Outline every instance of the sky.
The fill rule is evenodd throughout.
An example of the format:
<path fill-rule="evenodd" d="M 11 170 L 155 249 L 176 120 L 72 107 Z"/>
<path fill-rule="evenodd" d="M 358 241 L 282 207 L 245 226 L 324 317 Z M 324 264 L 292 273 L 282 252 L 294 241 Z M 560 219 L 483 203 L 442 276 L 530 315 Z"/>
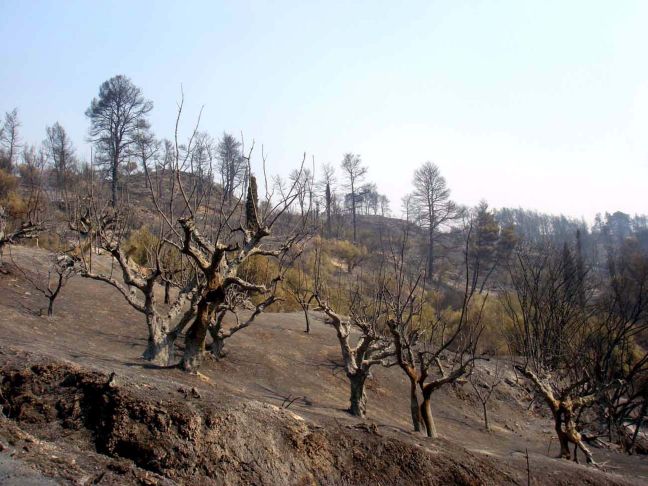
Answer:
<path fill-rule="evenodd" d="M 81 157 L 89 158 L 87 108 L 102 82 L 117 74 L 126 74 L 156 106 L 151 115 L 152 128 L 159 137 L 172 137 L 181 86 L 186 99 L 181 133 L 188 135 L 202 106 L 201 129 L 217 136 L 227 131 L 255 142 L 255 167 L 259 168 L 262 145 L 270 172 L 285 175 L 299 165 L 305 152 L 309 161 L 339 165 L 345 152 L 358 153 L 369 169 L 368 177 L 392 202 L 392 211 L 399 213 L 401 198 L 410 191 L 413 171 L 425 161 L 437 163 L 457 202 L 473 206 L 484 198 L 493 207 L 519 207 L 592 220 L 597 212 L 648 213 L 648 1 L 460 1 L 229 1 L 0 1 L 0 111 L 19 108 L 23 141 L 36 144 L 45 138 L 45 127 L 59 121 L 71 136 Z"/>

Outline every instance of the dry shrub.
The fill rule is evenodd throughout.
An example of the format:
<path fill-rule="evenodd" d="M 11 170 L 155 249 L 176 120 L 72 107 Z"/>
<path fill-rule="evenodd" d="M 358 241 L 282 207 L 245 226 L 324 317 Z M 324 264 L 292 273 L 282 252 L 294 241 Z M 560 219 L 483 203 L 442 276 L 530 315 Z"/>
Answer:
<path fill-rule="evenodd" d="M 17 192 L 10 192 L 4 199 L 2 203 L 10 220 L 19 220 L 23 219 L 27 216 L 28 210 L 28 205 L 24 198 L 20 196 Z"/>
<path fill-rule="evenodd" d="M 127 256 L 139 265 L 143 266 L 150 265 L 155 263 L 153 256 L 158 243 L 158 239 L 147 227 L 143 227 L 130 233 L 129 238 L 124 246 L 124 250 Z"/>
<path fill-rule="evenodd" d="M 0 168 L 0 200 L 4 199 L 7 195 L 15 191 L 17 187 L 18 183 L 17 178 L 4 170 Z"/>
<path fill-rule="evenodd" d="M 368 249 L 362 245 L 356 244 L 346 240 L 322 240 L 321 245 L 323 254 L 329 257 L 330 263 L 335 264 L 339 262 L 343 263 L 346 268 L 346 271 L 350 273 L 368 257 Z"/>

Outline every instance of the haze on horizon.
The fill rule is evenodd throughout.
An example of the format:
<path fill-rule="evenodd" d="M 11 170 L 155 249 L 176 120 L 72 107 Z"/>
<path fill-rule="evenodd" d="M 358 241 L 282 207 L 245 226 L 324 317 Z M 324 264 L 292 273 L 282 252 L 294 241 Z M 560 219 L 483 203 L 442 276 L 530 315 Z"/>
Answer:
<path fill-rule="evenodd" d="M 438 164 L 457 202 L 472 205 L 485 198 L 492 207 L 520 207 L 592 220 L 597 212 L 623 211 L 631 214 L 648 212 L 645 187 L 648 180 L 648 63 L 644 61 L 648 37 L 648 2 L 632 1 L 613 4 L 601 1 L 545 2 L 485 1 L 463 2 L 324 2 L 88 2 L 19 2 L 0 0 L 1 60 L 0 111 L 18 107 L 23 141 L 36 144 L 45 138 L 45 127 L 59 121 L 73 138 L 79 155 L 88 159 L 90 148 L 85 139 L 89 125 L 84 113 L 102 82 L 116 74 L 125 74 L 156 104 L 151 116 L 153 130 L 159 138 L 172 136 L 181 84 L 186 97 L 185 130 L 190 131 L 201 106 L 205 105 L 201 128 L 218 137 L 225 130 L 264 145 L 270 171 L 285 174 L 298 165 L 304 153 L 339 167 L 344 152 L 358 153 L 369 167 L 368 179 L 390 198 L 393 212 L 399 214 L 400 198 L 409 191 L 414 169 L 427 159 Z"/>

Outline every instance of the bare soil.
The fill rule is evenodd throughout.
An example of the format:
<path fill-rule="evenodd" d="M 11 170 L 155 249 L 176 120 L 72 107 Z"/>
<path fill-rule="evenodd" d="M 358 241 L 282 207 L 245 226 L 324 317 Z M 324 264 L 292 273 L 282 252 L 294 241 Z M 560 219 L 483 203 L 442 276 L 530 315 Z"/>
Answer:
<path fill-rule="evenodd" d="M 46 299 L 31 287 L 14 267 L 8 251 L 4 258 L 8 274 L 0 275 L 0 406 L 0 484 L 527 484 L 529 474 L 532 484 L 648 484 L 648 465 L 645 456 L 628 456 L 611 447 L 594 449 L 595 458 L 604 466 L 597 468 L 557 459 L 558 445 L 552 438 L 552 424 L 542 407 L 529 407 L 530 395 L 511 373 L 490 404 L 493 432 L 484 431 L 480 407 L 468 383 L 442 390 L 434 398 L 434 412 L 441 439 L 431 440 L 411 432 L 407 386 L 398 368 L 377 368 L 369 385 L 368 420 L 362 421 L 348 415 L 348 381 L 341 370 L 335 331 L 316 318 L 306 335 L 303 314 L 264 314 L 253 327 L 236 334 L 227 344 L 224 360 L 206 360 L 199 376 L 149 366 L 140 358 L 147 337 L 143 320 L 110 286 L 79 278 L 71 280 L 55 304 L 53 318 L 42 316 L 38 309 L 46 307 Z M 47 252 L 15 246 L 11 251 L 14 262 L 29 271 L 47 264 Z M 487 373 L 492 362 L 481 365 L 480 373 Z"/>

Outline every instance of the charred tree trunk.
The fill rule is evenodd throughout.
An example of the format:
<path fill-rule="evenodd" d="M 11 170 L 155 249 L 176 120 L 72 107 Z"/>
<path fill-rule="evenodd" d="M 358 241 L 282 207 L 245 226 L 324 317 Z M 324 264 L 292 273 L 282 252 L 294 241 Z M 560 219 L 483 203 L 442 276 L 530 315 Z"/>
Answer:
<path fill-rule="evenodd" d="M 640 411 L 635 424 L 635 428 L 628 450 L 629 454 L 633 454 L 635 449 L 637 439 L 645 417 L 648 410 L 648 397 L 645 397 Z"/>
<path fill-rule="evenodd" d="M 430 278 L 433 278 L 434 266 L 434 260 L 435 256 L 434 251 L 434 229 L 431 220 L 430 225 L 428 237 L 428 243 L 427 266 L 427 271 Z"/>
<path fill-rule="evenodd" d="M 325 192 L 326 216 L 326 236 L 330 238 L 332 233 L 331 224 L 331 194 L 330 184 L 327 181 Z"/>
<path fill-rule="evenodd" d="M 168 366 L 173 362 L 174 356 L 174 351 L 175 339 L 172 337 L 162 333 L 156 338 L 149 337 L 146 350 L 143 354 L 143 358 L 155 364 L 162 366 Z"/>
<path fill-rule="evenodd" d="M 431 395 L 431 391 L 423 390 L 423 401 L 420 408 L 422 417 L 426 428 L 427 436 L 434 439 L 438 438 L 438 436 L 434 420 L 431 409 L 430 401 Z"/>
<path fill-rule="evenodd" d="M 223 320 L 226 312 L 222 311 L 218 314 L 214 323 L 209 326 L 209 332 L 211 336 L 213 341 L 209 346 L 209 350 L 212 354 L 214 358 L 219 359 L 223 357 L 224 353 L 223 351 L 226 337 L 221 334 Z"/>
<path fill-rule="evenodd" d="M 569 447 L 569 440 L 566 433 L 564 431 L 562 425 L 562 418 L 559 412 L 554 414 L 555 428 L 556 432 L 560 445 L 560 453 L 559 457 L 565 459 L 571 459 L 571 453 Z"/>
<path fill-rule="evenodd" d="M 167 281 L 165 281 L 164 288 L 164 304 L 167 304 L 167 306 L 170 302 L 170 290 L 171 286 L 169 282 Z"/>
<path fill-rule="evenodd" d="M 491 430 L 488 417 L 488 411 L 487 404 L 484 400 L 482 403 L 483 413 L 484 423 L 486 431 L 490 432 Z"/>
<path fill-rule="evenodd" d="M 143 359 L 158 365 L 165 366 L 170 365 L 174 358 L 174 353 L 175 337 L 170 335 L 155 314 L 146 315 L 149 332 L 147 346 L 143 354 Z"/>
<path fill-rule="evenodd" d="M 367 373 L 358 370 L 355 374 L 347 374 L 350 381 L 350 388 L 351 394 L 350 401 L 351 403 L 349 411 L 351 415 L 359 417 L 365 417 L 366 413 L 366 404 L 367 400 L 365 390 L 365 384 L 367 377 Z"/>
<path fill-rule="evenodd" d="M 203 300 L 199 303 L 196 316 L 185 337 L 185 346 L 184 355 L 180 365 L 183 370 L 191 372 L 196 372 L 201 362 L 203 354 L 205 350 L 205 341 L 210 322 L 210 317 L 209 304 Z"/>
<path fill-rule="evenodd" d="M 305 332 L 308 333 L 310 332 L 310 319 L 308 311 L 308 304 L 302 304 L 302 309 L 304 313 L 305 318 L 306 328 Z"/>
<path fill-rule="evenodd" d="M 421 432 L 422 419 L 420 407 L 417 394 L 417 385 L 416 381 L 410 378 L 410 404 L 411 416 L 414 429 L 415 432 Z"/>
<path fill-rule="evenodd" d="M 220 359 L 225 356 L 223 351 L 225 342 L 225 338 L 219 337 L 215 337 L 212 342 L 209 346 L 209 350 L 213 356 L 215 359 Z"/>
<path fill-rule="evenodd" d="M 112 179 L 111 184 L 111 193 L 112 197 L 111 202 L 113 208 L 117 208 L 117 195 L 119 172 L 119 152 L 113 158 L 111 170 L 111 175 Z"/>

